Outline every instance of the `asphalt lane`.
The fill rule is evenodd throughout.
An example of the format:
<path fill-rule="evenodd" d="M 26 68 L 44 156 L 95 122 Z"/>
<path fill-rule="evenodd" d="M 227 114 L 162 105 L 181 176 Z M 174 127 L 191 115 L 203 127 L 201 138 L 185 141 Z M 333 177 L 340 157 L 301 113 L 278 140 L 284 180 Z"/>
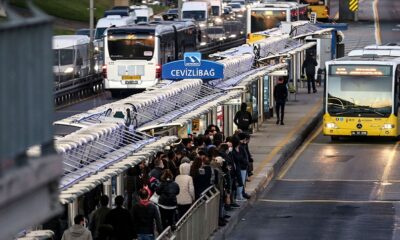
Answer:
<path fill-rule="evenodd" d="M 99 106 L 113 102 L 117 100 L 112 98 L 110 92 L 106 91 L 98 95 L 90 97 L 79 102 L 75 103 L 56 109 L 55 113 L 54 114 L 54 121 L 56 121 L 61 120 L 74 115 L 77 114 L 82 113 Z"/>
<path fill-rule="evenodd" d="M 331 142 L 330 138 L 323 136 L 319 127 L 293 158 L 289 160 L 276 180 L 267 189 L 244 216 L 242 220 L 226 239 L 272 239 L 276 240 L 285 239 L 397 239 L 398 201 L 400 197 L 400 177 L 399 144 L 393 141 L 373 138 L 363 139 L 343 139 L 338 142 Z"/>

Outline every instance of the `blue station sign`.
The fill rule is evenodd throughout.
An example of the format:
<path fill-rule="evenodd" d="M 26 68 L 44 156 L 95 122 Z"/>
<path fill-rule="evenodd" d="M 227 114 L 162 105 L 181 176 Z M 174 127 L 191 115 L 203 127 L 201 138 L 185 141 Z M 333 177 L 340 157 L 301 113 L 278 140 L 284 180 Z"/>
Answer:
<path fill-rule="evenodd" d="M 168 63 L 162 66 L 162 78 L 171 80 L 194 79 L 201 79 L 206 80 L 219 79 L 223 78 L 223 70 L 224 66 L 222 64 L 215 62 L 206 60 L 202 60 L 200 52 L 188 52 L 184 54 L 184 60 L 180 60 Z"/>

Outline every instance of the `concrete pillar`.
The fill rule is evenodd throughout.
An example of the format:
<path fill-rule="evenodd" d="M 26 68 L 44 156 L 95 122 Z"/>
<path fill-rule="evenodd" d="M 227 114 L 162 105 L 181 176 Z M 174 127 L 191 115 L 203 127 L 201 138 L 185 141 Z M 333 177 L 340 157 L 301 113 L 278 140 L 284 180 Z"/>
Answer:
<path fill-rule="evenodd" d="M 117 186 L 117 195 L 125 196 L 124 195 L 124 174 L 122 173 L 118 175 L 117 178 L 116 182 Z"/>
<path fill-rule="evenodd" d="M 74 218 L 78 213 L 78 203 L 76 198 L 73 202 L 68 204 L 68 212 L 69 226 L 75 225 L 74 224 Z"/>
<path fill-rule="evenodd" d="M 104 194 L 108 196 L 109 198 L 109 205 L 107 206 L 111 207 L 113 205 L 111 204 L 113 200 L 112 198 L 113 196 L 112 197 L 112 192 L 111 179 L 107 181 L 108 182 L 103 183 L 103 190 Z"/>

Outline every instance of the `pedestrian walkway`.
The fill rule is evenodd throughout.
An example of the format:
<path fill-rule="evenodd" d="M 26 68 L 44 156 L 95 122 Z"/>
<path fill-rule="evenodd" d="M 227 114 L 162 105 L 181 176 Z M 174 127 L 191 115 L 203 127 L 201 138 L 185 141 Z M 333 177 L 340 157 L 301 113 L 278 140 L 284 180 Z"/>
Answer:
<path fill-rule="evenodd" d="M 284 121 L 285 125 L 276 125 L 276 117 L 267 120 L 259 127 L 258 131 L 251 135 L 250 148 L 254 161 L 254 174 L 246 184 L 246 192 L 252 196 L 251 200 L 246 202 L 241 202 L 241 209 L 229 212 L 231 216 L 229 224 L 215 233 L 212 239 L 223 239 L 225 234 L 229 233 L 244 214 L 246 209 L 257 197 L 279 171 L 282 166 L 301 144 L 307 136 L 318 124 L 322 118 L 323 108 L 323 87 L 317 87 L 318 92 L 314 94 L 307 94 L 307 88 L 299 88 L 295 101 L 293 100 L 287 102 L 285 109 L 285 117 Z"/>

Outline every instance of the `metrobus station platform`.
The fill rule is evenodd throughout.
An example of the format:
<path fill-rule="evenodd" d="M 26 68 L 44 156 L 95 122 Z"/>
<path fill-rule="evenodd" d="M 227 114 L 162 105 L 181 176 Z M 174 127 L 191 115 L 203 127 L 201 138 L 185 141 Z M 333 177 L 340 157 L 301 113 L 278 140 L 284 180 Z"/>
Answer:
<path fill-rule="evenodd" d="M 299 88 L 297 92 L 296 100 L 293 99 L 288 101 L 285 106 L 285 110 L 284 125 L 276 125 L 276 113 L 274 111 L 274 117 L 265 120 L 251 136 L 249 146 L 253 159 L 254 175 L 249 178 L 251 182 L 246 182 L 246 191 L 252 198 L 244 202 L 237 202 L 241 208 L 227 212 L 231 216 L 228 224 L 224 227 L 218 229 L 214 234 L 211 239 L 222 239 L 233 230 L 236 224 L 241 221 L 247 210 L 257 200 L 259 196 L 278 174 L 284 165 L 301 145 L 309 135 L 318 125 L 322 119 L 323 111 L 323 86 L 317 86 L 317 93 L 307 94 L 307 88 Z"/>

